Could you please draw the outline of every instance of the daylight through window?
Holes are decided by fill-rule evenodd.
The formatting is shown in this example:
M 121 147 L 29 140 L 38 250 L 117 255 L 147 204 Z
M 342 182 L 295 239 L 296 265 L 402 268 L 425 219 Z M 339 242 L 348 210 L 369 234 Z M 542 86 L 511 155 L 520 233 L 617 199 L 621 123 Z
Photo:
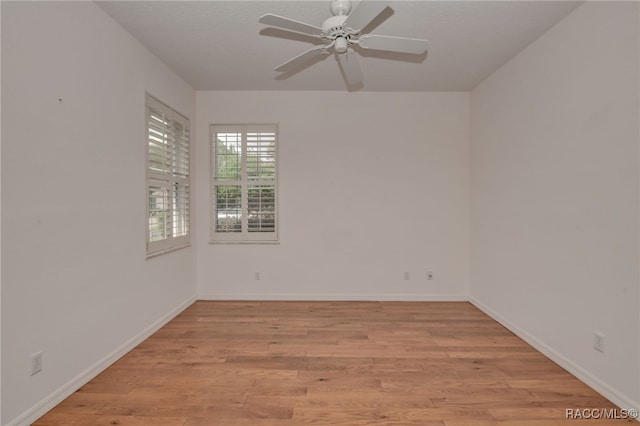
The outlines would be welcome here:
M 211 242 L 277 242 L 277 178 L 277 125 L 213 125 L 211 129 L 212 175 L 212 204 Z
M 151 255 L 189 245 L 190 193 L 189 177 L 190 167 L 189 120 L 147 94 L 147 166 L 146 170 L 147 188 L 147 254 Z

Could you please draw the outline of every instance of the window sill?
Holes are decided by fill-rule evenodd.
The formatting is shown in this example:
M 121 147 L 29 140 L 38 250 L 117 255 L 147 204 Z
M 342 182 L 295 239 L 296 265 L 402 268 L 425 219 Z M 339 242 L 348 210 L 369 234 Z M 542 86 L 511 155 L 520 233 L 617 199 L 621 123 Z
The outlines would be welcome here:
M 159 256 L 176 251 L 186 248 L 191 246 L 191 243 L 187 243 L 182 245 L 165 249 L 152 252 L 148 252 L 146 255 L 146 259 L 148 259 Z
M 245 244 L 266 245 L 278 245 L 281 243 L 278 241 L 252 241 L 249 240 L 245 241 L 210 241 L 209 244 L 212 245 L 216 245 L 237 244 Z

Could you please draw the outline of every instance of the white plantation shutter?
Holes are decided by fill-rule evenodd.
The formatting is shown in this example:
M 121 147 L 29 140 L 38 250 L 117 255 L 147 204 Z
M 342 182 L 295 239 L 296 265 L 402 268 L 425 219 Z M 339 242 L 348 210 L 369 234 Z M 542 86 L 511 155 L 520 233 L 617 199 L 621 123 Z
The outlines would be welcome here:
M 211 242 L 277 242 L 277 126 L 272 124 L 263 125 L 211 125 L 212 202 L 211 215 Z
M 147 254 L 152 255 L 189 245 L 190 240 L 189 230 L 190 208 L 190 151 L 189 120 L 150 96 L 147 96 L 147 193 Z

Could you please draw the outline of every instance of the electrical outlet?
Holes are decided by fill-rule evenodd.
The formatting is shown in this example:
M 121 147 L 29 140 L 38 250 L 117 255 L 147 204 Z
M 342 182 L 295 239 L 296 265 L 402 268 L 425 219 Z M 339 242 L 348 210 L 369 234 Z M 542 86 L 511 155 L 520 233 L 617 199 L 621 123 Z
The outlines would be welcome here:
M 403 280 L 410 280 L 410 273 L 407 271 L 406 270 L 403 274 Z
M 602 352 L 604 352 L 604 336 L 603 334 L 598 332 L 594 332 L 593 346 L 595 350 Z
M 427 274 L 427 279 L 429 280 L 433 280 L 434 278 L 434 276 L 433 271 L 428 271 Z
M 255 280 L 261 280 L 261 273 L 259 272 L 255 272 Z
M 42 371 L 42 352 L 39 352 L 34 354 L 30 356 L 31 362 L 31 375 L 33 375 Z

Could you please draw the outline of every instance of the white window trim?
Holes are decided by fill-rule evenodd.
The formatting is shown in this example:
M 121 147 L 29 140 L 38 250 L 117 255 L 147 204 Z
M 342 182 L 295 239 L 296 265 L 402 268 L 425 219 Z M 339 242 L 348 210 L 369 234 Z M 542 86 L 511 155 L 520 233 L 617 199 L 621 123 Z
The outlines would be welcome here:
M 191 245 L 191 235 L 192 221 L 191 216 L 192 206 L 191 161 L 191 131 L 189 119 L 185 116 L 174 110 L 151 95 L 146 92 L 145 99 L 145 214 L 145 226 L 146 258 L 150 258 L 184 248 Z M 177 176 L 170 176 L 166 174 L 151 171 L 149 167 L 149 109 L 150 107 L 170 117 L 172 121 L 182 124 L 189 132 L 189 137 L 187 143 L 189 146 L 189 169 L 187 178 Z M 164 239 L 156 241 L 149 241 L 150 232 L 149 225 L 149 189 L 153 183 L 155 185 L 169 187 L 175 183 L 187 184 L 189 191 L 189 198 L 187 207 L 188 211 L 187 216 L 187 235 L 175 237 L 171 236 Z
M 256 124 L 211 124 L 209 135 L 209 166 L 210 224 L 210 244 L 279 244 L 279 208 L 278 163 L 279 139 L 278 124 L 270 123 L 260 123 Z M 232 133 L 237 132 L 245 134 L 252 131 L 274 131 L 276 136 L 275 151 L 275 175 L 273 180 L 265 181 L 275 186 L 275 203 L 274 208 L 275 220 L 274 224 L 275 228 L 274 232 L 246 232 L 246 221 L 247 201 L 246 197 L 242 197 L 242 210 L 243 232 L 216 232 L 216 204 L 215 189 L 216 185 L 215 172 L 215 143 L 214 136 L 216 132 L 227 132 Z M 241 158 L 243 174 L 246 170 L 246 146 L 243 142 L 242 149 L 243 153 Z M 246 194 L 248 183 L 247 179 L 241 179 L 242 193 Z M 255 185 L 259 185 L 261 181 L 251 181 Z

